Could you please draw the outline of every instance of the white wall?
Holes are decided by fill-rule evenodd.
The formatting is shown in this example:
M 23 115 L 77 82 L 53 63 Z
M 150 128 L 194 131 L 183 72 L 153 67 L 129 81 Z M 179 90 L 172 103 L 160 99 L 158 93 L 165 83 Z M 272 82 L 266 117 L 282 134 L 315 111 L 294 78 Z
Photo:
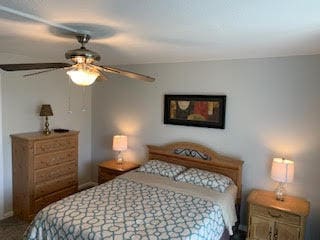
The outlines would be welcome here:
M 214 149 L 219 153 L 238 157 L 244 161 L 243 178 L 243 205 L 241 222 L 246 225 L 245 200 L 249 191 L 253 188 L 260 188 L 273 190 L 276 185 L 270 178 L 270 169 L 272 157 L 285 157 L 295 160 L 296 172 L 294 182 L 288 186 L 288 193 L 304 197 L 311 201 L 311 215 L 308 220 L 307 233 L 307 239 L 320 239 L 319 229 L 320 221 L 320 195 L 318 189 L 320 161 L 320 55 L 296 57 L 189 63 L 135 65 L 125 68 L 158 77 L 156 82 L 151 84 L 115 77 L 110 78 L 109 83 L 98 83 L 93 90 L 93 159 L 97 162 L 113 156 L 111 149 L 112 134 L 120 133 L 128 135 L 129 149 L 126 154 L 129 161 L 140 161 L 145 159 L 145 144 L 163 144 L 168 142 L 185 140 L 203 144 Z M 169 125 L 163 125 L 163 95 L 175 93 L 186 94 L 227 94 L 226 126 L 225 130 Z M 95 178 L 97 171 L 96 166 L 92 171 Z
M 4 172 L 3 167 L 4 163 L 3 152 L 2 137 L 2 94 L 0 90 L 0 218 L 1 219 L 4 213 L 4 188 L 3 184 L 4 176 Z M 1 75 L 0 76 L 0 89 L 2 84 Z
M 52 72 L 38 75 L 28 78 L 22 78 L 23 72 L 1 72 L 2 80 L 2 131 L 4 158 L 3 164 L 4 170 L 4 187 L 0 186 L 0 194 L 3 190 L 4 196 L 4 201 L 0 200 L 0 205 L 4 203 L 4 208 L 5 212 L 10 212 L 12 208 L 12 180 L 11 143 L 10 134 L 33 131 L 37 131 L 43 128 L 44 119 L 38 116 L 41 104 L 51 104 L 53 110 L 54 116 L 49 118 L 50 128 L 64 128 L 78 130 L 80 131 L 79 140 L 79 184 L 91 181 L 91 90 L 89 87 L 86 97 L 86 101 L 87 107 L 85 112 L 81 111 L 82 105 L 82 89 L 73 85 L 71 93 L 72 114 L 67 113 L 67 100 L 68 96 L 67 85 L 67 76 L 63 70 L 59 70 Z M 17 63 L 22 61 L 27 62 L 36 62 L 19 56 L 1 54 L 1 63 L 13 62 Z

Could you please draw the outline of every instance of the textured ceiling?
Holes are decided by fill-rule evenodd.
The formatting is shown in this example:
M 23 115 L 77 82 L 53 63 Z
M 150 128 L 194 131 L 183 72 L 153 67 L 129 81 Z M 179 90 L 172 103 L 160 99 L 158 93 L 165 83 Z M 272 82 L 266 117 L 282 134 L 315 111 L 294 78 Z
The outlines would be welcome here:
M 320 53 L 320 1 L 303 0 L 243 0 L 239 1 L 233 0 L 102 0 L 89 1 L 69 0 L 57 0 L 53 1 L 45 0 L 1 0 L 0 6 L 8 7 L 24 13 L 29 14 L 82 31 L 88 31 L 94 36 L 87 47 L 100 53 L 102 57 L 101 62 L 107 64 L 125 64 L 159 62 L 200 61 L 205 60 L 264 57 L 315 54 Z M 66 33 L 50 26 L 0 11 L 0 53 L 15 54 L 49 61 L 64 61 L 64 51 L 78 47 L 76 40 L 68 37 Z

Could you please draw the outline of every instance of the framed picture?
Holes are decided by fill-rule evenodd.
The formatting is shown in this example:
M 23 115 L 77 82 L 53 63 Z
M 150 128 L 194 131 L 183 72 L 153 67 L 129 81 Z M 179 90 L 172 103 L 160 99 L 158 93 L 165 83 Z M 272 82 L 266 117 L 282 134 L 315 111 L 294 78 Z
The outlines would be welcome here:
M 164 104 L 164 123 L 167 124 L 193 126 L 224 129 L 225 125 L 226 95 L 165 95 Z

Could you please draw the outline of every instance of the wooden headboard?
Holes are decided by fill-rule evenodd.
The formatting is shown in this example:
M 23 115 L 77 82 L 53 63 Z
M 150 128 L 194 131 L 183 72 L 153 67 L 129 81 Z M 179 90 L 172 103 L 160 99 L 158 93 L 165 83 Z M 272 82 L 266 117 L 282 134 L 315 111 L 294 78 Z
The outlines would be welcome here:
M 231 178 L 238 187 L 237 202 L 240 206 L 241 201 L 242 183 L 242 169 L 243 161 L 234 158 L 223 156 L 218 154 L 212 150 L 204 146 L 198 144 L 187 142 L 174 142 L 176 143 L 167 144 L 162 146 L 158 146 L 148 145 L 149 160 L 151 159 L 155 159 L 177 164 L 185 166 L 191 169 L 191 167 L 209 171 L 219 173 L 227 176 Z

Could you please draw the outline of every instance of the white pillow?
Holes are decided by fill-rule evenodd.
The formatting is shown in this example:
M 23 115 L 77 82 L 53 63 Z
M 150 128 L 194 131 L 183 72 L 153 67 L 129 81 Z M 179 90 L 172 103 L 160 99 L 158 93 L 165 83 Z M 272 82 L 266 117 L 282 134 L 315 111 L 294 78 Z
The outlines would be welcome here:
M 193 168 L 191 168 L 186 171 L 182 173 L 175 177 L 175 181 L 189 183 L 208 188 L 221 192 L 223 192 L 234 182 L 229 177 L 216 173 L 202 170 Z
M 138 167 L 137 171 L 142 172 L 154 174 L 172 178 L 176 176 L 182 172 L 186 170 L 186 167 L 179 165 L 165 162 L 158 160 L 150 160 L 139 168 Z

